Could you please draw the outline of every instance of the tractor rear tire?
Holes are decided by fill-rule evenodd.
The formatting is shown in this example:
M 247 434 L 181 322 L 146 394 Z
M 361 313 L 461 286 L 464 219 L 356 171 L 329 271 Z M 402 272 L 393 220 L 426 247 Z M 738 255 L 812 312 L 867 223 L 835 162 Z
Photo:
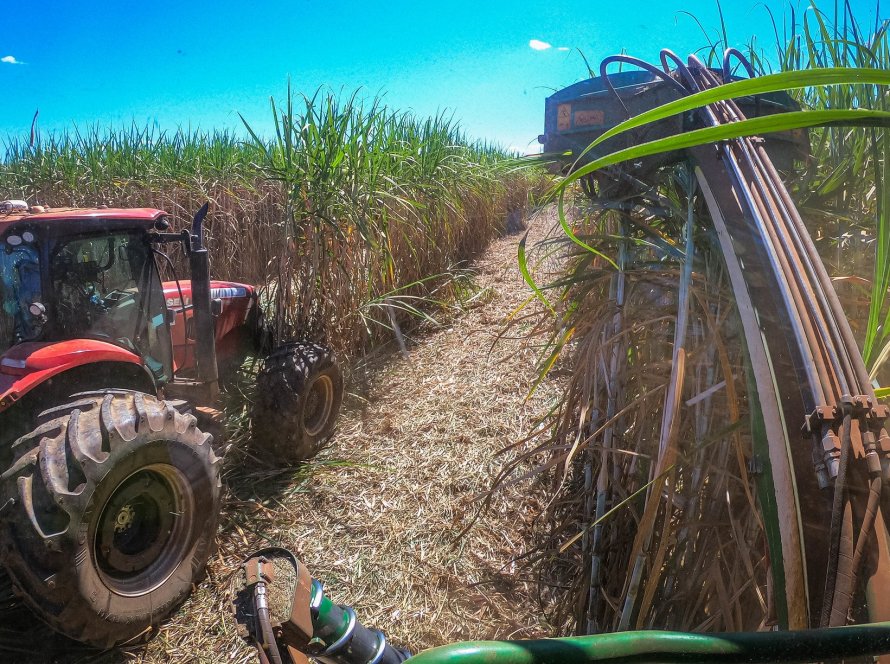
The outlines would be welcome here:
M 14 443 L 15 463 L 0 478 L 0 548 L 3 564 L 24 600 L 47 624 L 70 638 L 104 649 L 143 637 L 186 599 L 213 549 L 221 498 L 220 461 L 211 448 L 212 437 L 198 430 L 194 415 L 179 413 L 171 404 L 139 392 L 118 390 L 75 397 L 72 402 L 43 413 L 38 427 Z
M 330 350 L 315 343 L 295 342 L 283 345 L 271 353 L 264 361 L 257 379 L 257 397 L 253 410 L 253 447 L 269 464 L 276 465 L 281 463 L 292 464 L 307 460 L 317 453 L 321 445 L 331 434 L 343 400 L 343 380 Z

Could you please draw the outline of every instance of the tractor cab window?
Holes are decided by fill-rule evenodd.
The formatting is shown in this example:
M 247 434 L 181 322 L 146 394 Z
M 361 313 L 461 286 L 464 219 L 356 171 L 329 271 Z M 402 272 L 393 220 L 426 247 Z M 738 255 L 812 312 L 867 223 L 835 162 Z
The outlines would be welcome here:
M 0 249 L 0 353 L 15 343 L 37 339 L 42 331 L 43 317 L 34 305 L 40 306 L 41 296 L 41 284 L 39 255 L 34 236 L 31 232 L 11 233 L 6 236 Z
M 171 377 L 170 341 L 166 322 L 163 294 L 152 253 L 142 233 L 122 232 L 109 234 L 82 236 L 60 242 L 52 253 L 50 267 L 53 297 L 52 323 L 54 336 L 61 339 L 90 338 L 105 340 L 128 349 L 139 355 L 161 383 Z

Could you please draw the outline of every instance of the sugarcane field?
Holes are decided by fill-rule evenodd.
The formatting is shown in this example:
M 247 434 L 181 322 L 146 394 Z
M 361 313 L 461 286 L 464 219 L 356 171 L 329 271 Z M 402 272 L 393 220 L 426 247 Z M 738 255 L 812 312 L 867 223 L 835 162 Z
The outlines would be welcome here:
M 890 13 L 876 0 L 638 2 L 596 7 L 557 3 L 339 4 L 273 0 L 261 4 L 10 1 L 0 71 L 7 94 L 0 116 L 0 661 L 56 664 L 195 663 L 272 664 L 548 664 L 556 662 L 890 662 L 890 384 Z

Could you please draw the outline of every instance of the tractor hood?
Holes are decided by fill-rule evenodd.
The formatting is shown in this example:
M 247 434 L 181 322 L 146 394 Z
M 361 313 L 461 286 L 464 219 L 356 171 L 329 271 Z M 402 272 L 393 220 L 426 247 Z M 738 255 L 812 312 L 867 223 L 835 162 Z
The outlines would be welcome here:
M 100 362 L 122 362 L 142 366 L 142 362 L 137 355 L 125 349 L 103 341 L 91 339 L 79 339 L 59 342 L 29 342 L 16 345 L 8 349 L 0 358 L 0 412 L 8 407 L 32 389 L 52 377 L 65 371 L 78 366 Z
M 223 306 L 227 306 L 226 300 L 243 300 L 248 303 L 254 296 L 255 289 L 252 285 L 234 282 L 215 280 L 211 280 L 210 284 L 211 290 L 211 298 L 224 300 Z M 177 282 L 173 281 L 163 282 L 163 288 L 168 308 L 177 308 L 181 306 Z M 190 280 L 181 280 L 179 284 L 186 307 L 191 305 L 192 290 Z

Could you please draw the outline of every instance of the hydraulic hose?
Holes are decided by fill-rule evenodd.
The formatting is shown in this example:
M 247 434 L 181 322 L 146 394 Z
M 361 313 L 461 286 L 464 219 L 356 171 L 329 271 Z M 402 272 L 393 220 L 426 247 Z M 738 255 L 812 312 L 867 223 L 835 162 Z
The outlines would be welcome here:
M 851 502 L 847 499 L 845 509 L 844 526 L 842 530 L 841 551 L 839 556 L 838 575 L 831 611 L 830 627 L 846 625 L 853 602 L 853 595 L 866 543 L 869 539 L 874 523 L 881 494 L 881 479 L 878 475 L 870 481 L 868 502 L 853 553 L 848 564 L 845 555 L 845 551 L 853 549 L 852 540 L 852 515 L 846 515 Z
M 848 361 L 844 362 L 842 356 L 834 350 L 841 342 L 841 337 L 837 331 L 837 325 L 831 326 L 828 321 L 835 318 L 828 301 L 821 294 L 819 288 L 813 288 L 815 270 L 805 248 L 801 246 L 806 240 L 796 233 L 787 202 L 783 197 L 777 174 L 768 172 L 769 162 L 756 147 L 746 140 L 744 144 L 748 159 L 760 172 L 759 185 L 768 191 L 780 216 L 776 221 L 783 224 L 780 235 L 781 243 L 786 254 L 794 258 L 795 262 L 804 267 L 804 271 L 794 270 L 790 271 L 797 284 L 801 296 L 805 298 L 807 306 L 802 311 L 802 315 L 811 320 L 816 326 L 820 334 L 821 344 L 812 348 L 821 348 L 833 368 L 834 375 L 822 377 L 823 388 L 833 401 L 846 393 L 858 393 L 855 384 L 855 376 Z M 826 331 L 834 333 L 834 343 L 825 335 Z M 825 396 L 821 398 L 816 396 L 817 405 L 825 403 Z
M 834 593 L 831 602 L 831 612 L 828 624 L 829 628 L 847 624 L 849 610 L 852 603 L 853 589 L 855 585 L 855 574 L 853 568 L 853 522 L 852 503 L 849 496 L 845 496 L 842 507 L 841 528 L 837 557 Z
M 790 514 L 788 527 L 778 525 L 781 549 L 771 540 L 771 552 L 781 554 L 787 549 L 794 560 L 784 563 L 795 593 L 794 625 L 845 626 L 868 557 L 883 496 L 880 465 L 886 453 L 877 451 L 872 437 L 883 426 L 884 411 L 875 405 L 874 390 L 853 333 L 831 279 L 808 229 L 770 157 L 772 142 L 752 137 L 721 141 L 715 146 L 722 163 L 718 177 L 722 186 L 733 191 L 725 196 L 740 230 L 762 242 L 753 263 L 771 273 L 764 282 L 737 278 L 771 298 L 756 314 L 776 315 L 790 327 L 784 339 L 788 347 L 776 344 L 778 361 L 783 369 L 791 369 L 779 407 L 787 422 L 772 427 L 772 435 L 783 436 L 785 425 L 800 426 L 813 435 L 814 478 L 794 480 L 807 465 L 796 447 L 774 449 L 782 440 L 768 441 L 782 470 L 783 514 Z M 682 94 L 717 87 L 731 80 L 733 68 L 755 78 L 754 66 L 737 48 L 724 50 L 721 69 L 711 69 L 693 54 L 685 63 L 670 49 L 659 52 L 660 67 L 622 54 L 603 59 L 599 69 L 603 88 L 609 90 L 616 101 L 608 100 L 609 106 L 628 109 L 608 75 L 609 64 L 624 63 L 648 72 L 660 82 L 630 87 L 644 97 L 652 86 Z M 709 103 L 693 113 L 705 125 L 724 125 L 746 119 L 738 101 L 730 99 Z M 808 505 L 822 505 L 822 492 L 830 491 L 833 476 L 833 493 L 819 514 L 796 516 L 793 512 Z M 868 580 L 870 588 L 889 574 L 883 567 Z M 854 459 L 853 440 L 858 453 L 861 433 L 867 459 Z M 625 174 L 618 167 L 607 175 L 615 179 Z M 760 96 L 754 95 L 755 114 L 760 115 Z M 704 148 L 690 154 L 701 162 Z M 831 513 L 827 542 L 824 520 Z M 821 580 L 823 572 L 826 577 L 820 608 Z M 772 284 L 774 293 L 767 293 L 762 283 Z M 634 108 L 646 102 L 635 98 Z M 807 652 L 807 660 L 819 658 Z
M 864 365 L 856 352 L 857 346 L 829 277 L 785 188 L 777 185 L 780 179 L 762 146 L 754 147 L 749 138 L 738 142 L 746 152 L 746 159 L 757 172 L 756 179 L 762 187 L 767 186 L 781 218 L 783 228 L 780 236 L 786 251 L 792 251 L 804 267 L 805 273 L 791 272 L 798 282 L 801 294 L 808 299 L 807 312 L 801 311 L 802 317 L 812 316 L 823 335 L 823 341 L 820 345 L 833 366 L 838 383 L 835 387 L 837 396 L 846 393 L 874 396 Z M 740 112 L 734 102 L 726 101 L 724 107 L 732 114 L 731 120 L 741 119 Z M 701 74 L 713 85 L 720 84 L 709 70 L 702 69 Z M 697 66 L 701 64 L 693 55 L 689 61 Z M 830 391 L 831 385 L 825 383 L 824 387 Z
M 856 402 L 858 408 L 870 409 L 874 393 L 857 345 L 831 281 L 800 216 L 763 146 L 750 139 L 741 139 L 723 147 L 730 162 L 735 163 L 730 151 L 739 149 L 740 164 L 750 170 L 750 182 L 738 176 L 741 192 L 755 211 L 777 254 L 778 275 L 784 283 L 786 302 L 793 323 L 795 308 L 800 326 L 797 334 L 807 373 L 818 375 L 818 381 L 811 380 L 816 405 L 833 404 L 843 409 L 841 455 L 832 503 L 828 563 L 820 624 L 824 626 L 839 626 L 847 623 L 866 545 L 871 536 L 881 499 L 882 483 L 872 466 L 879 467 L 874 449 L 869 452 L 875 457 L 869 464 L 868 500 L 859 527 L 854 544 L 854 498 L 848 490 L 847 473 L 850 465 L 852 416 L 854 401 L 850 394 L 865 396 L 863 403 Z M 735 102 L 728 100 L 713 105 L 707 112 L 714 122 L 739 121 L 744 117 Z M 704 88 L 719 84 L 712 72 L 698 66 L 698 61 L 690 57 L 690 64 L 703 79 Z M 731 58 L 736 57 L 745 64 L 741 54 L 727 50 L 724 60 L 724 80 L 728 77 Z M 859 430 L 866 426 L 864 418 L 858 418 Z M 830 366 L 830 373 L 822 362 L 823 357 Z
M 656 76 L 675 88 L 684 96 L 689 95 L 689 90 L 667 73 L 655 66 L 640 59 L 624 55 L 615 55 L 602 59 L 600 66 L 600 74 L 607 87 L 623 107 L 626 115 L 630 117 L 629 111 L 621 98 L 618 94 L 607 73 L 608 66 L 613 63 L 618 62 L 638 67 Z
M 875 521 L 881 496 L 882 484 L 882 479 L 879 475 L 871 479 L 869 487 L 869 496 L 859 536 L 857 540 L 853 560 L 853 570 L 854 574 L 858 574 L 859 567 L 865 550 L 865 546 L 870 536 L 871 531 Z
M 849 325 L 845 324 L 846 319 L 830 278 L 786 189 L 775 184 L 782 181 L 770 160 L 764 157 L 766 151 L 761 147 L 754 152 L 757 158 L 757 166 L 763 173 L 763 179 L 769 183 L 781 203 L 780 209 L 789 234 L 797 248 L 810 280 L 821 287 L 814 290 L 824 314 L 824 321 L 834 340 L 833 346 L 843 353 L 844 358 L 842 375 L 848 384 L 846 391 L 842 388 L 842 393 L 863 394 L 873 396 L 873 390 L 863 363 L 857 353 L 850 351 L 858 348 Z M 743 116 L 734 101 L 728 100 L 723 104 L 733 115 L 732 120 L 740 120 Z M 707 68 L 701 68 L 702 74 L 713 85 L 721 84 Z M 695 56 L 690 56 L 690 63 L 702 64 Z M 818 309 L 813 305 L 812 312 L 818 316 Z M 744 139 L 741 143 L 750 144 L 750 139 Z M 744 63 L 744 56 L 738 55 Z
M 840 368 L 838 359 L 827 352 L 823 338 L 804 300 L 807 292 L 800 288 L 792 288 L 787 279 L 781 291 L 792 326 L 797 335 L 801 335 L 808 342 L 800 347 L 804 357 L 803 368 L 808 377 L 814 400 L 807 407 L 812 408 L 825 402 L 825 389 L 831 386 L 830 377 L 834 374 L 828 370 L 825 362 L 826 358 L 836 371 Z M 785 251 L 768 251 L 769 257 L 778 275 L 794 275 L 796 271 L 791 268 L 787 239 L 771 224 L 766 222 L 769 217 L 768 205 L 770 200 L 769 193 L 755 174 L 751 175 L 757 184 L 756 191 L 759 195 L 759 201 L 753 197 L 754 191 L 747 189 L 744 193 L 745 197 L 752 209 L 760 209 L 761 213 L 757 218 L 761 233 L 770 238 L 772 248 Z M 826 350 L 825 359 L 817 350 Z M 740 170 L 737 177 L 743 178 Z
M 849 354 L 849 360 L 857 380 L 858 394 L 865 395 L 874 399 L 874 390 L 858 350 L 858 346 L 850 327 L 846 322 L 846 317 L 838 299 L 832 282 L 812 242 L 807 242 L 803 245 L 811 259 L 816 278 L 821 285 L 823 293 L 828 302 L 829 309 L 843 322 L 839 325 L 842 344 Z M 792 215 L 793 224 L 799 236 L 807 232 L 802 219 L 797 215 Z M 788 207 L 796 211 L 787 191 L 782 188 L 779 192 Z M 772 165 L 767 162 L 766 166 L 772 177 L 779 177 Z
M 391 645 L 381 631 L 368 628 L 361 624 L 351 607 L 335 604 L 325 595 L 322 583 L 312 577 L 291 551 L 278 547 L 268 547 L 249 556 L 241 566 L 242 574 L 235 577 L 231 591 L 233 609 L 236 621 L 244 630 L 244 636 L 256 646 L 262 663 L 281 664 L 294 661 L 291 651 L 296 650 L 323 664 L 399 664 L 411 656 L 408 651 Z
M 857 580 L 866 546 L 870 540 L 881 500 L 883 483 L 881 465 L 875 444 L 873 440 L 866 442 L 866 449 L 865 460 L 869 472 L 868 493 L 868 498 L 855 544 L 850 564 L 850 578 L 841 594 L 836 588 L 830 626 L 846 624 L 849 612 L 853 603 L 853 593 L 857 584 Z M 864 418 L 859 418 L 859 431 L 867 431 L 868 425 Z
M 844 516 L 845 491 L 847 468 L 849 461 L 851 442 L 851 423 L 852 415 L 848 410 L 844 414 L 841 436 L 841 449 L 838 473 L 835 482 L 829 536 L 829 548 L 828 567 L 826 573 L 826 581 L 820 622 L 820 626 L 826 627 L 830 625 L 837 574 L 839 570 L 839 555 L 841 540 L 842 521 Z
M 267 655 L 273 664 L 283 664 L 282 658 L 278 649 L 271 623 L 271 619 L 266 594 L 266 586 L 264 582 L 258 582 L 254 588 L 254 603 L 256 610 L 256 622 L 263 641 L 260 645 L 260 651 Z
M 804 357 L 808 357 L 807 346 L 814 351 L 821 348 L 837 374 L 843 375 L 838 357 L 830 352 L 831 345 L 824 340 L 824 334 L 816 336 L 810 311 L 800 299 L 807 292 L 791 287 L 791 283 L 786 278 L 781 293 L 798 339 L 807 339 L 809 344 L 799 346 Z M 744 162 L 750 170 L 750 178 L 757 182 L 762 202 L 773 199 L 756 171 L 756 164 L 750 159 L 750 155 L 743 152 L 741 160 L 736 156 L 729 145 L 725 145 L 726 163 L 733 172 L 741 194 L 751 210 L 756 211 L 761 208 L 753 196 L 754 192 L 749 185 L 742 167 Z M 796 270 L 791 270 L 787 263 L 787 255 L 779 250 L 777 242 L 787 248 L 787 237 L 780 238 L 775 223 L 767 223 L 771 218 L 767 209 L 763 208 L 760 214 L 753 215 L 760 233 L 772 239 L 767 253 L 778 279 L 790 273 L 799 277 Z M 824 388 L 830 388 L 828 374 L 823 361 L 814 354 L 814 362 L 804 362 L 802 368 L 807 374 L 813 394 L 813 402 L 810 407 L 824 403 Z M 690 62 L 701 74 L 705 82 L 712 85 L 720 84 L 692 55 Z M 721 122 L 713 109 L 705 108 L 710 123 L 717 125 Z M 740 142 L 740 150 L 748 146 L 744 142 Z M 845 391 L 841 385 L 841 394 Z M 823 339 L 820 345 L 818 338 Z
M 660 60 L 665 73 L 670 74 L 670 68 L 667 61 L 669 59 L 674 62 L 676 68 L 688 85 L 692 92 L 700 91 L 700 87 L 692 74 L 686 65 L 680 57 L 670 49 L 663 49 L 660 53 Z
M 722 69 L 723 83 L 728 82 L 731 74 L 730 65 L 732 58 L 736 58 L 746 71 L 750 79 L 756 77 L 753 67 L 750 62 L 738 49 L 730 47 L 725 50 L 724 55 Z

